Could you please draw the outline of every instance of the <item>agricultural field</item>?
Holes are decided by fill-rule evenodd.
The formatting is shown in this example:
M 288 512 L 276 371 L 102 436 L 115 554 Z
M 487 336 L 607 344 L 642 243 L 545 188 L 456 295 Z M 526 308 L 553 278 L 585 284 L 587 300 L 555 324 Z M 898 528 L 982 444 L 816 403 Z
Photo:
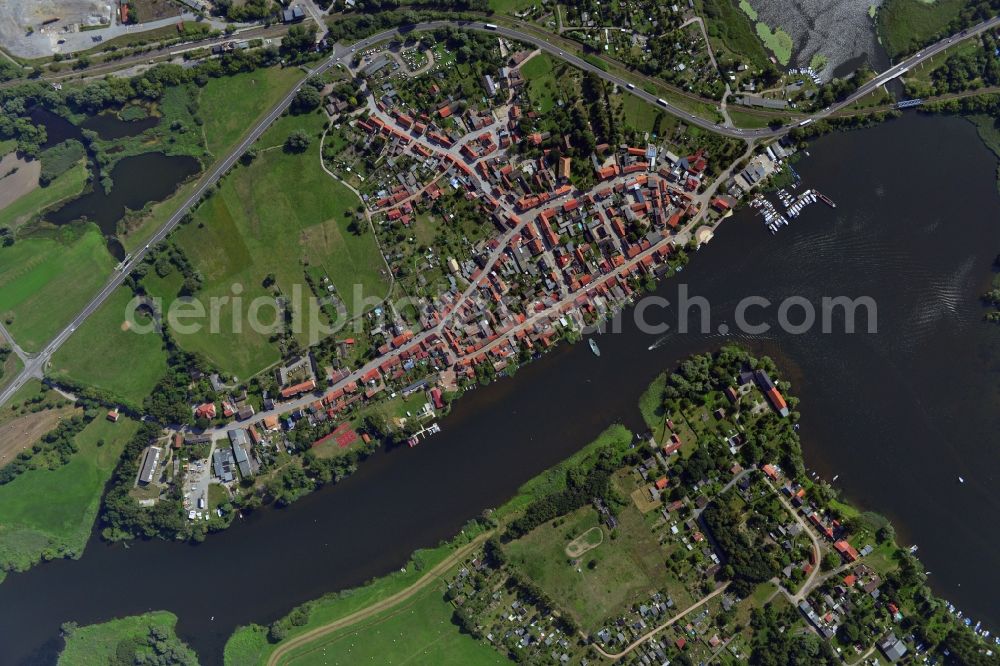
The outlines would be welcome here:
M 64 228 L 47 237 L 37 236 L 21 240 L 7 247 L 0 247 L 0 315 L 8 329 L 20 345 L 28 352 L 39 351 L 55 334 L 69 323 L 75 315 L 100 288 L 110 274 L 115 264 L 99 231 L 93 225 L 82 228 Z
M 55 354 L 51 362 L 52 376 L 96 387 L 133 405 L 140 405 L 167 369 L 166 356 L 161 336 L 156 330 L 141 334 L 130 329 L 126 316 L 126 309 L 132 298 L 131 292 L 122 286 L 104 303 Z M 149 324 L 148 317 L 136 313 L 136 324 Z
M 895 59 L 900 56 L 917 50 L 942 32 L 966 4 L 965 0 L 885 0 L 877 12 L 877 24 L 880 38 L 890 57 Z
M 94 523 L 104 488 L 128 440 L 138 430 L 138 423 L 123 417 L 115 424 L 99 416 L 85 427 L 74 439 L 77 449 L 68 462 L 54 469 L 39 468 L 24 472 L 8 483 L 0 486 L 0 514 L 4 517 L 0 529 L 0 570 L 23 570 L 39 560 L 61 557 L 77 557 L 82 553 Z M 46 497 L 45 503 L 36 500 L 40 497 Z
M 193 222 L 179 229 L 173 238 L 204 279 L 204 285 L 197 295 L 206 303 L 213 297 L 232 296 L 232 284 L 241 284 L 243 303 L 248 305 L 254 297 L 275 298 L 273 289 L 290 298 L 296 289 L 302 289 L 303 302 L 312 295 L 305 279 L 306 270 L 328 276 L 351 313 L 357 284 L 365 297 L 383 298 L 388 287 L 381 272 L 383 264 L 372 234 L 357 235 L 348 231 L 348 217 L 360 202 L 352 192 L 321 170 L 318 139 L 326 118 L 319 112 L 307 115 L 283 117 L 259 140 L 257 158 L 248 166 L 238 167 L 223 181 L 217 192 L 196 211 Z M 232 302 L 221 307 L 222 325 L 218 334 L 175 335 L 180 346 L 189 351 L 202 353 L 228 373 L 247 378 L 280 359 L 279 348 L 269 340 L 270 332 L 253 332 L 245 311 L 233 327 Z M 300 128 L 313 139 L 303 153 L 288 152 L 282 147 L 288 135 Z M 264 308 L 259 319 L 265 323 L 273 321 L 273 308 Z M 296 336 L 301 344 L 308 343 L 308 324 L 303 318 L 303 332 Z M 272 288 L 263 286 L 266 276 L 275 276 Z M 296 317 L 307 317 L 306 313 L 292 304 Z
M 28 448 L 44 435 L 56 427 L 60 420 L 80 414 L 79 410 L 71 406 L 66 405 L 32 412 L 27 410 L 22 413 L 6 410 L 8 416 L 0 424 L 0 466 L 4 465 L 15 457 L 20 451 Z
M 103 666 L 114 663 L 148 663 L 146 659 L 161 655 L 149 644 L 150 635 L 155 631 L 159 638 L 165 636 L 169 649 L 188 657 L 193 663 L 196 659 L 194 653 L 175 636 L 177 616 L 165 611 L 156 611 L 137 616 L 125 617 L 98 624 L 74 628 L 66 637 L 66 644 L 58 659 L 59 666 Z M 143 657 L 143 661 L 132 661 L 139 654 Z M 124 662 L 117 661 L 124 658 L 129 660 Z
M 18 342 L 29 351 L 36 351 L 96 292 L 114 263 L 97 231 L 89 227 L 35 233 L 0 252 L 0 312 Z M 93 146 L 104 158 L 104 174 L 122 157 L 157 151 L 170 155 L 190 155 L 200 159 L 206 155 L 205 138 L 212 140 L 211 146 L 219 151 L 236 141 L 250 124 L 289 89 L 301 72 L 295 69 L 270 68 L 246 75 L 210 79 L 202 91 L 193 85 L 170 87 L 158 102 L 126 107 L 120 116 L 148 115 L 161 120 L 141 133 L 114 140 L 98 139 Z M 16 227 L 30 220 L 39 210 L 82 192 L 89 174 L 82 161 L 55 178 L 49 186 L 36 188 L 0 211 L 0 226 Z M 151 204 L 144 210 L 129 214 L 120 226 L 125 246 L 132 250 L 144 240 L 155 225 L 162 223 L 194 185 L 189 182 L 163 202 Z M 261 95 L 239 95 L 236 90 L 255 86 L 259 80 Z M 220 114 L 220 99 L 227 97 L 239 100 Z M 213 112 L 198 108 L 198 95 L 204 95 Z M 203 137 L 194 114 L 206 116 Z M 72 120 L 82 122 L 82 116 Z M 37 307 L 44 302 L 48 307 Z

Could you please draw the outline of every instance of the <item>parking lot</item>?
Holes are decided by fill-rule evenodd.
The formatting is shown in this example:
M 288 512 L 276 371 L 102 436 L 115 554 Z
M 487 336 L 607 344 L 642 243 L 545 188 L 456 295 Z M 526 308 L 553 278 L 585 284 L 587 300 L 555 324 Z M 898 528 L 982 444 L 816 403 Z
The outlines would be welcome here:
M 186 511 L 206 512 L 208 504 L 208 488 L 212 480 L 211 467 L 211 457 L 207 459 L 195 461 L 185 464 L 184 505 Z

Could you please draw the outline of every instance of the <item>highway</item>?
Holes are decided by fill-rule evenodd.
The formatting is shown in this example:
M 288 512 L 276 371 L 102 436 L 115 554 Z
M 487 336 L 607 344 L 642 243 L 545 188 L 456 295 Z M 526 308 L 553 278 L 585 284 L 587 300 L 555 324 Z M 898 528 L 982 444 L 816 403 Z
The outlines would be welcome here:
M 624 79 L 606 71 L 533 35 L 501 26 L 488 27 L 483 22 L 442 20 L 422 23 L 383 31 L 348 46 L 336 45 L 331 56 L 315 68 L 310 70 L 303 79 L 322 73 L 343 62 L 349 62 L 354 53 L 365 50 L 385 40 L 415 32 L 451 27 L 496 34 L 532 45 L 583 70 L 591 73 L 659 107 L 691 124 L 725 135 L 746 140 L 776 137 L 789 131 L 795 124 L 779 128 L 745 129 L 723 127 L 678 108 L 631 84 Z M 150 248 L 165 238 L 219 179 L 289 106 L 297 91 L 297 85 L 218 163 L 200 181 L 192 193 L 134 256 L 110 278 L 104 287 L 40 353 L 29 355 L 21 372 L 0 394 L 0 406 L 4 405 L 30 378 L 42 376 L 47 362 L 86 319 L 123 283 L 130 272 L 144 259 Z M 830 115 L 960 41 L 973 37 L 1000 24 L 1000 17 L 994 17 L 926 48 L 900 63 L 879 74 L 844 100 L 825 109 L 799 125 Z

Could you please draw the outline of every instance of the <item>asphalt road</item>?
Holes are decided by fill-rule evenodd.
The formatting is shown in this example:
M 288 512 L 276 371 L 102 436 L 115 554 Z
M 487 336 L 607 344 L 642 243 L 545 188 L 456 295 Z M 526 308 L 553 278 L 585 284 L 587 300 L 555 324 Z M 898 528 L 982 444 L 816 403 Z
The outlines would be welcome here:
M 515 30 L 499 26 L 494 30 L 486 30 L 481 23 L 461 22 L 468 28 L 490 32 L 496 32 L 509 38 L 528 43 L 544 51 L 567 61 L 579 68 L 592 73 L 607 81 L 615 84 L 653 105 L 658 106 L 688 123 L 736 138 L 750 139 L 776 137 L 788 132 L 796 123 L 775 129 L 768 128 L 752 129 L 728 128 L 699 117 L 660 99 L 623 79 L 600 68 L 537 37 Z M 849 105 L 914 67 L 958 42 L 975 36 L 1000 24 L 1000 15 L 930 46 L 878 75 L 843 101 L 835 104 L 812 116 L 810 120 L 821 119 Z
M 152 247 L 167 236 L 187 213 L 216 182 L 289 106 L 297 91 L 297 85 L 250 132 L 234 149 L 203 178 L 190 196 L 154 235 L 77 315 L 42 351 L 29 357 L 21 373 L 0 394 L 0 407 L 32 377 L 41 377 L 47 362 L 84 321 L 123 283 L 129 273 L 141 262 Z M 657 98 L 627 81 L 549 43 L 538 37 L 506 27 L 487 28 L 483 22 L 463 21 L 434 21 L 384 31 L 348 46 L 337 45 L 332 55 L 303 78 L 322 73 L 342 62 L 350 60 L 355 52 L 364 50 L 384 40 L 414 32 L 448 26 L 501 35 L 536 47 L 598 76 L 692 124 L 735 138 L 750 139 L 776 137 L 792 129 L 794 125 L 773 129 L 751 129 L 727 128 L 694 115 Z M 832 105 L 799 125 L 824 117 L 846 106 L 958 42 L 975 36 L 1000 24 L 1000 17 L 995 17 L 928 47 L 878 75 L 842 102 Z

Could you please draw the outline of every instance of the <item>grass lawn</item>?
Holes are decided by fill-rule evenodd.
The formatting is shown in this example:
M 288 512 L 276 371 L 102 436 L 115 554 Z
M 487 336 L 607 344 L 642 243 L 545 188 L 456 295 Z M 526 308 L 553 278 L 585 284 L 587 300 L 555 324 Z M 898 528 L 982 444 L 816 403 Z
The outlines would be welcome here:
M 0 315 L 19 344 L 29 352 L 37 351 L 72 319 L 99 290 L 114 267 L 115 261 L 106 248 L 104 239 L 95 226 L 88 226 L 83 233 L 65 228 L 58 237 L 35 237 L 18 241 L 9 247 L 0 248 Z
M 489 8 L 495 12 L 505 14 L 513 14 L 537 4 L 535 0 L 489 0 Z
M 522 65 L 521 71 L 528 84 L 529 97 L 538 108 L 540 113 L 547 113 L 555 106 L 556 80 L 553 72 L 554 68 L 551 58 L 546 53 L 540 53 L 532 58 Z
M 128 289 L 121 286 L 69 339 L 52 358 L 52 371 L 55 378 L 63 377 L 100 388 L 132 404 L 139 405 L 163 375 L 167 366 L 166 355 L 160 335 L 155 331 L 141 334 L 125 328 L 125 311 L 133 296 Z M 137 323 L 147 323 L 149 319 L 136 314 Z
M 314 138 L 321 130 L 325 119 L 319 113 L 280 119 L 260 140 L 261 153 L 250 166 L 237 168 L 225 179 L 217 192 L 196 211 L 194 221 L 178 230 L 174 238 L 206 281 L 198 296 L 208 308 L 210 298 L 232 296 L 232 284 L 242 285 L 243 317 L 236 317 L 239 326 L 233 326 L 233 303 L 227 303 L 220 309 L 222 322 L 217 334 L 174 335 L 181 347 L 203 353 L 225 371 L 245 379 L 280 359 L 278 348 L 269 341 L 270 332 L 253 332 L 247 314 L 251 300 L 259 296 L 270 298 L 270 291 L 261 285 L 266 275 L 273 274 L 280 292 L 290 298 L 300 287 L 304 304 L 312 294 L 305 280 L 306 269 L 329 276 L 351 313 L 356 285 L 360 285 L 364 297 L 384 298 L 387 288 L 380 270 L 384 267 L 372 234 L 354 235 L 348 231 L 348 215 L 360 203 L 352 192 L 321 170 L 318 140 L 314 139 L 304 154 L 289 154 L 278 148 L 263 150 L 270 146 L 280 146 L 293 128 L 301 128 Z M 308 343 L 308 315 L 291 305 L 303 324 L 299 342 Z M 275 318 L 272 306 L 261 309 L 259 320 L 268 324 Z
M 949 25 L 966 3 L 964 0 L 885 0 L 877 14 L 878 29 L 882 42 L 890 57 L 894 58 L 915 51 L 930 41 Z
M 298 67 L 272 67 L 227 77 L 213 78 L 202 88 L 199 102 L 204 121 L 203 130 L 209 152 L 219 157 L 245 134 L 261 116 L 287 94 L 295 84 L 303 78 L 304 74 Z
M 14 229 L 27 222 L 41 211 L 59 202 L 74 197 L 82 192 L 87 181 L 89 173 L 85 161 L 81 160 L 78 164 L 58 176 L 47 187 L 38 187 L 15 200 L 0 211 L 0 227 L 8 227 Z
M 312 642 L 293 652 L 280 663 L 303 665 L 337 664 L 348 665 L 369 663 L 392 664 L 429 664 L 461 666 L 483 664 L 504 664 L 510 662 L 487 644 L 461 632 L 452 621 L 453 608 L 443 597 L 446 588 L 442 584 L 429 586 L 405 603 L 359 624 Z
M 158 627 L 173 636 L 178 617 L 166 611 L 156 611 L 137 616 L 132 616 L 77 628 L 67 639 L 58 661 L 59 666 L 102 666 L 116 662 L 116 653 L 120 644 L 126 641 L 145 641 L 151 628 Z M 153 657 L 151 650 L 148 657 Z
M 406 566 L 401 570 L 375 580 L 362 587 L 328 595 L 308 604 L 310 608 L 308 622 L 300 627 L 293 627 L 288 634 L 290 638 L 348 615 L 393 595 L 411 586 L 421 578 L 424 571 L 432 568 L 449 556 L 453 549 L 449 544 L 432 549 L 417 551 Z M 241 666 L 264 663 L 275 647 L 267 638 L 267 628 L 256 625 L 239 627 L 226 643 L 224 655 L 225 666 Z
M 16 377 L 23 367 L 23 365 L 19 357 L 12 352 L 0 368 L 0 388 L 4 387 Z
M 27 471 L 0 488 L 0 568 L 7 570 L 22 570 L 41 560 L 59 557 L 78 557 L 83 551 L 95 520 L 103 490 L 128 440 L 137 430 L 138 423 L 123 417 L 116 424 L 98 416 L 75 439 L 78 450 L 67 464 L 53 470 L 39 469 Z
M 765 116 L 749 113 L 741 110 L 733 105 L 729 105 L 727 109 L 731 119 L 736 127 L 745 128 L 763 128 L 768 126 L 768 122 L 776 116 Z M 789 117 L 779 117 L 783 123 L 789 123 Z
M 663 135 L 665 129 L 673 124 L 663 111 L 632 94 L 622 94 L 622 110 L 624 123 L 640 132 Z

